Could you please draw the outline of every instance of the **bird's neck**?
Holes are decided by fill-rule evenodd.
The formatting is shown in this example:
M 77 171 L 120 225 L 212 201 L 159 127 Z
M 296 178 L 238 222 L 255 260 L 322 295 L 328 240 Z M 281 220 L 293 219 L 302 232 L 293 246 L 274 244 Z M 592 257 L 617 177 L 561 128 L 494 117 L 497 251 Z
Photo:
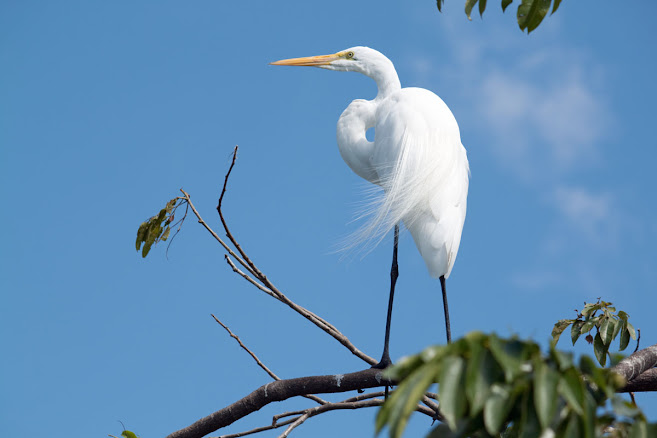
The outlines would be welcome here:
M 367 76 L 371 77 L 376 82 L 378 90 L 378 93 L 375 100 L 380 100 L 384 99 L 396 91 L 401 89 L 400 81 L 392 62 L 386 59 L 385 63 L 378 65 L 376 69 L 367 73 Z

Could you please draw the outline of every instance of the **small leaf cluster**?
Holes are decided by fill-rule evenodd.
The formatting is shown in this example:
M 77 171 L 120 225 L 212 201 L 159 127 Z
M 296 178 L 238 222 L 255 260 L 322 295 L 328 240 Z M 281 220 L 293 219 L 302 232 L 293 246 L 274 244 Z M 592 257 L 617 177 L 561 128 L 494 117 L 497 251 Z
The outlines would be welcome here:
M 564 331 L 571 325 L 571 338 L 573 346 L 582 334 L 587 334 L 586 338 L 589 343 L 593 343 L 595 357 L 601 366 L 605 366 L 611 342 L 620 335 L 620 351 L 626 350 L 631 338 L 636 340 L 636 331 L 628 320 L 629 316 L 625 311 L 616 311 L 611 302 L 607 302 L 599 300 L 595 303 L 587 303 L 581 313 L 578 314 L 576 319 L 564 319 L 557 322 L 552 331 L 552 341 L 555 345 Z M 596 330 L 595 337 L 589 333 L 595 328 Z
M 417 404 L 432 384 L 438 383 L 440 408 L 444 422 L 431 430 L 427 437 L 474 437 L 478 438 L 501 437 L 584 437 L 613 436 L 648 437 L 648 430 L 657 432 L 654 426 L 647 424 L 644 416 L 638 409 L 616 395 L 616 390 L 625 384 L 623 378 L 607 369 L 597 367 L 592 359 L 584 355 L 576 366 L 571 355 L 558 351 L 552 344 L 547 355 L 543 355 L 537 343 L 512 338 L 504 339 L 476 331 L 449 345 L 429 347 L 419 354 L 404 359 L 386 371 L 387 376 L 401 382 L 380 410 L 376 419 L 377 434 L 387 425 L 390 438 L 400 437 Z M 608 400 L 612 400 L 612 411 L 598 415 Z
M 182 202 L 180 198 L 174 198 L 168 202 L 164 208 L 156 215 L 141 224 L 137 232 L 136 245 L 136 251 L 142 250 L 142 257 L 146 257 L 153 245 L 160 241 L 166 241 L 170 235 L 171 225 L 174 219 L 176 209 Z
M 560 6 L 561 0 L 531 0 L 521 0 L 521 4 L 518 6 L 517 17 L 518 24 L 521 30 L 530 33 L 538 27 L 550 10 L 551 5 L 552 9 L 551 14 L 554 14 Z M 487 4 L 487 0 L 466 0 L 465 5 L 465 12 L 470 21 L 472 11 L 475 5 L 479 4 L 478 9 L 482 17 Z M 507 7 L 511 4 L 513 0 L 501 0 L 501 6 L 504 13 Z M 442 6 L 445 0 L 437 0 L 437 8 L 442 13 Z

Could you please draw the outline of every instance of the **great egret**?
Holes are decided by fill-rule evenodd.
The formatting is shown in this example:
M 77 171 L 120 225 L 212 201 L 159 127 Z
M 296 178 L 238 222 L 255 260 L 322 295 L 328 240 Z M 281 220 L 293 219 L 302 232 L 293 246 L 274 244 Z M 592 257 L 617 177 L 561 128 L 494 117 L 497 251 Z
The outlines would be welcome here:
M 337 142 L 342 158 L 357 175 L 383 188 L 384 196 L 364 234 L 371 236 L 386 232 L 394 227 L 394 242 L 391 281 L 384 347 L 381 361 L 375 367 L 384 368 L 391 363 L 388 347 L 394 291 L 398 274 L 397 257 L 399 222 L 403 222 L 410 232 L 431 276 L 440 279 L 444 307 L 447 341 L 451 342 L 451 335 L 445 281 L 450 275 L 458 250 L 466 213 L 467 194 L 469 183 L 469 165 L 456 120 L 444 102 L 432 92 L 421 88 L 402 88 L 396 71 L 391 61 L 381 53 L 368 47 L 354 47 L 334 54 L 281 60 L 270 64 L 289 66 L 309 66 L 332 70 L 359 72 L 373 79 L 379 89 L 374 100 L 355 99 L 344 111 L 337 122 Z M 366 131 L 374 127 L 374 143 L 366 139 Z

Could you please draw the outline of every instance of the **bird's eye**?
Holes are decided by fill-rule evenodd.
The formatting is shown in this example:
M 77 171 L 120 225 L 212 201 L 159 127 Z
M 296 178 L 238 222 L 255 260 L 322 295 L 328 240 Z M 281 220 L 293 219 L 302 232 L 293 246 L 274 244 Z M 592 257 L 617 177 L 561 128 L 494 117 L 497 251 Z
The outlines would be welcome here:
M 347 53 L 346 56 L 347 59 L 352 59 L 354 56 L 354 52 L 351 51 Z

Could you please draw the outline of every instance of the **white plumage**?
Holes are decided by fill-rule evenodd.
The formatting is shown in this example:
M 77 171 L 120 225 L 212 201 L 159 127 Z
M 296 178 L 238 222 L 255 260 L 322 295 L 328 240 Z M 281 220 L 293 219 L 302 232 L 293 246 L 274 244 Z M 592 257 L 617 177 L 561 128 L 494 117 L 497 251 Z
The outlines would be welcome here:
M 365 47 L 354 47 L 335 54 L 283 60 L 271 64 L 278 65 L 312 66 L 333 70 L 359 72 L 372 78 L 377 83 L 378 93 L 374 100 L 356 99 L 344 110 L 337 123 L 337 141 L 342 158 L 357 175 L 383 188 L 384 195 L 371 220 L 364 228 L 361 239 L 379 237 L 402 221 L 409 231 L 432 277 L 449 277 L 458 251 L 466 212 L 469 177 L 469 167 L 465 149 L 461 143 L 457 122 L 446 104 L 433 92 L 420 88 L 401 88 L 399 78 L 391 61 L 378 51 Z M 374 142 L 367 141 L 366 131 L 374 127 Z M 446 297 L 443 283 L 443 296 Z

